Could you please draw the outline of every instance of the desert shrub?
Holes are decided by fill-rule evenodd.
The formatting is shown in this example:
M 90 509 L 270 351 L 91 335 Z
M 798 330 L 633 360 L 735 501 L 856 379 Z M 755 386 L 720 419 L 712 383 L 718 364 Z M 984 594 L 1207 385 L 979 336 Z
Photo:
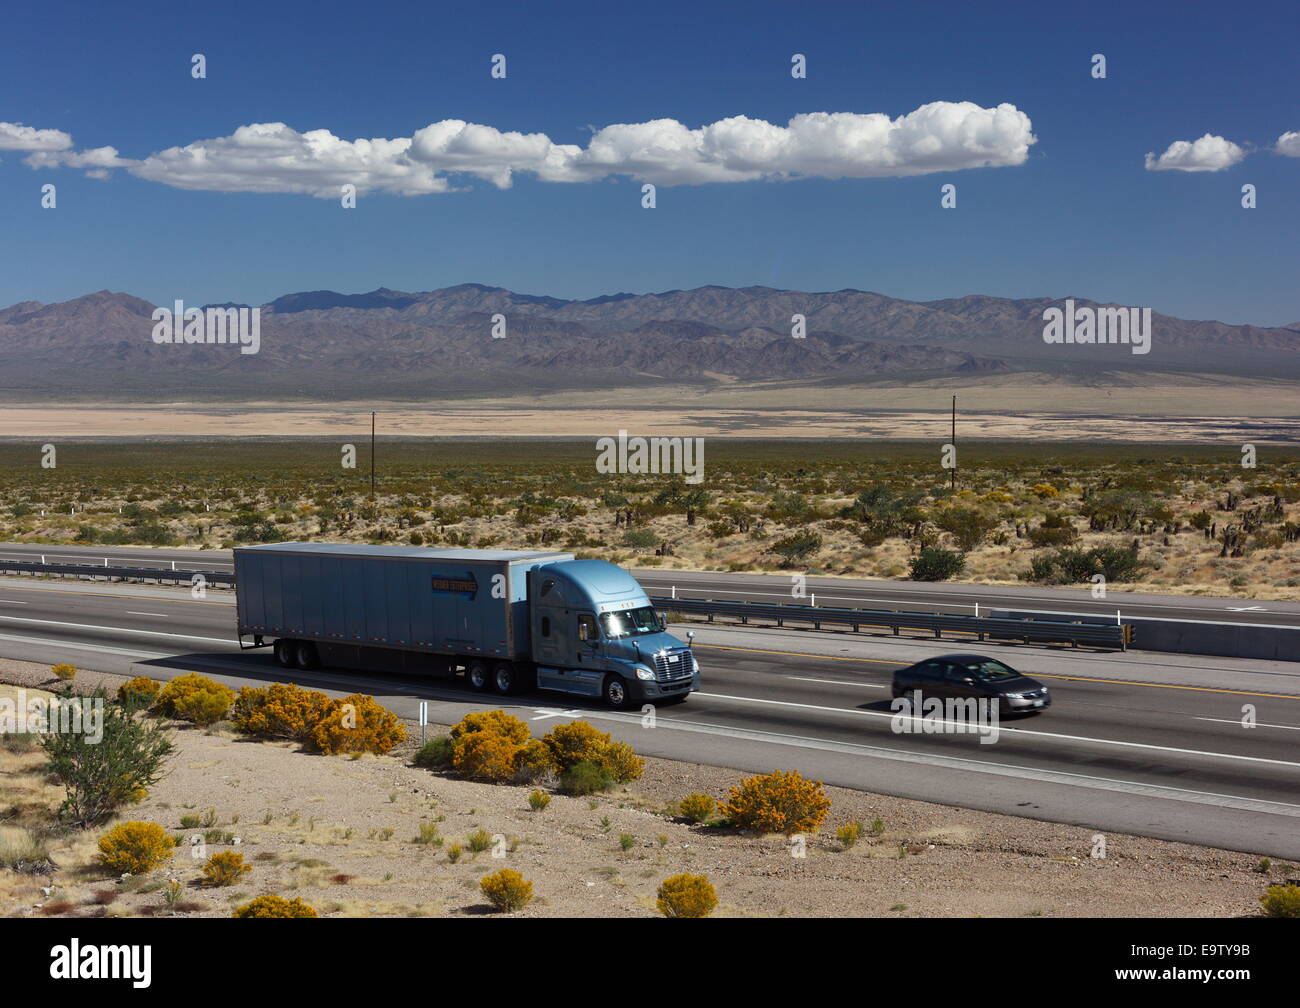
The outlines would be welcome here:
M 405 729 L 395 715 L 369 695 L 353 694 L 340 701 L 334 701 L 328 712 L 314 727 L 311 734 L 311 742 L 314 748 L 325 754 L 354 753 L 385 754 L 406 737 Z
M 492 843 L 492 835 L 482 829 L 478 829 L 468 835 L 466 844 L 471 851 L 476 854 L 481 853 L 491 847 Z
M 252 901 L 235 909 L 232 914 L 232 918 L 314 918 L 319 915 L 310 905 L 303 903 L 301 899 L 286 900 L 274 894 L 263 894 Z
M 509 736 L 492 731 L 476 731 L 463 736 L 453 744 L 452 765 L 457 775 L 467 779 L 498 783 L 514 780 L 524 747 Z
M 683 873 L 664 880 L 658 887 L 656 905 L 660 913 L 669 918 L 706 918 L 717 905 L 716 891 L 705 875 L 692 875 Z
M 451 766 L 453 747 L 451 737 L 447 735 L 441 735 L 428 740 L 417 751 L 412 759 L 415 766 L 431 769 L 445 769 Z
M 0 826 L 0 868 L 19 872 L 47 864 L 49 859 L 47 846 L 37 835 L 26 829 L 12 826 Z
M 137 875 L 145 874 L 167 862 L 172 855 L 176 843 L 173 838 L 159 823 L 132 821 L 119 824 L 98 840 L 99 860 L 109 870 Z
M 624 833 L 619 836 L 619 845 L 621 850 L 625 852 L 630 850 L 636 843 L 635 835 Z
M 550 752 L 555 768 L 562 774 L 583 762 L 595 764 L 605 770 L 613 782 L 626 783 L 640 777 L 644 769 L 644 763 L 626 743 L 613 741 L 609 734 L 601 732 L 585 721 L 578 720 L 558 725 L 544 737 L 543 741 Z
M 723 814 L 738 828 L 763 833 L 783 833 L 787 835 L 805 832 L 815 832 L 831 807 L 831 801 L 825 795 L 820 782 L 808 781 L 795 771 L 778 771 L 770 774 L 749 777 L 731 789 L 728 801 L 722 805 Z
M 557 769 L 550 750 L 541 739 L 531 738 L 517 757 L 515 780 L 520 783 L 534 783 L 545 779 L 555 773 Z
M 65 663 L 60 663 L 52 666 L 51 671 L 52 675 L 62 681 L 67 682 L 71 682 L 74 678 L 78 670 L 73 665 Z
M 221 692 L 209 691 L 196 691 L 185 694 L 174 702 L 175 715 L 178 719 L 203 727 L 210 726 L 223 718 L 229 710 L 232 694 L 228 689 Z
M 594 762 L 582 761 L 561 772 L 559 776 L 559 787 L 563 793 L 576 796 L 583 796 L 608 790 L 615 784 L 614 779 L 606 768 Z
M 210 693 L 225 697 L 227 709 L 234 698 L 234 692 L 222 685 L 200 674 L 190 672 L 177 677 L 167 682 L 158 693 L 152 708 L 156 713 L 168 717 L 180 717 L 177 706 L 180 699 L 195 693 Z
M 937 547 L 924 548 L 910 563 L 910 576 L 912 580 L 929 582 L 942 581 L 957 576 L 965 570 L 965 559 L 960 553 Z
M 60 703 L 98 703 L 102 705 L 102 736 L 97 743 L 84 732 L 52 732 L 41 735 L 40 743 L 48 759 L 47 771 L 66 788 L 66 796 L 60 810 L 64 818 L 83 825 L 94 825 L 105 821 L 122 806 L 142 799 L 150 788 L 161 778 L 165 761 L 175 751 L 164 728 L 156 722 L 135 717 L 131 708 L 108 703 L 102 686 L 89 697 L 78 700 L 65 698 Z
M 769 549 L 781 559 L 782 565 L 788 567 L 804 562 L 822 547 L 823 542 L 820 536 L 811 532 L 800 532 L 781 539 L 774 543 Z
M 1036 547 L 1059 546 L 1069 546 L 1078 540 L 1078 532 L 1066 516 L 1055 513 L 1050 513 L 1045 516 L 1041 525 L 1028 531 L 1028 536 L 1032 545 Z
M 1030 492 L 1041 499 L 1047 499 L 1054 498 L 1059 496 L 1059 490 L 1051 484 L 1045 483 L 1038 483 L 1030 487 Z
M 545 735 L 543 741 L 549 750 L 558 769 L 564 771 L 581 762 L 598 762 L 610 740 L 610 736 L 600 731 L 584 720 L 576 720 L 571 722 L 557 725 Z
M 854 846 L 859 840 L 863 831 L 862 822 L 851 821 L 837 828 L 836 835 L 843 849 L 847 850 Z
M 481 879 L 480 888 L 485 898 L 500 912 L 512 912 L 526 906 L 533 899 L 533 885 L 522 874 L 511 869 L 502 869 Z
M 527 756 L 530 768 L 535 764 L 536 748 L 530 748 L 532 738 L 527 723 L 501 710 L 469 713 L 451 728 L 451 767 L 457 775 L 469 779 L 500 783 L 516 779 Z
M 620 545 L 635 549 L 646 549 L 653 548 L 658 540 L 656 534 L 652 529 L 630 529 L 623 534 Z
M 252 871 L 252 866 L 245 863 L 242 855 L 233 851 L 223 851 L 212 855 L 201 869 L 204 885 L 215 887 L 230 886 Z
M 682 817 L 693 823 L 705 822 L 715 811 L 716 803 L 712 797 L 703 793 L 690 793 L 678 803 L 678 808 Z
M 1145 566 L 1139 558 L 1137 551 L 1129 546 L 1101 546 L 1089 550 L 1063 549 L 1045 557 L 1033 558 L 1028 576 L 1035 581 L 1051 583 L 1077 584 L 1091 581 L 1094 576 L 1101 575 L 1109 582 L 1124 582 L 1136 580 Z
M 1300 885 L 1288 883 L 1270 885 L 1264 894 L 1259 897 L 1266 916 L 1284 918 L 1300 918 Z
M 601 763 L 609 772 L 616 783 L 626 783 L 640 778 L 644 770 L 645 760 L 636 755 L 629 744 L 619 741 L 613 741 L 606 748 L 601 758 Z
M 119 703 L 130 706 L 134 709 L 142 709 L 151 706 L 155 700 L 160 689 L 159 685 L 156 681 L 144 676 L 137 676 L 120 686 L 115 697 Z
M 539 789 L 535 789 L 529 795 L 528 799 L 531 810 L 535 812 L 539 812 L 545 809 L 551 802 L 551 796 L 545 792 Z
M 311 743 L 313 732 L 331 710 L 334 702 L 323 693 L 304 689 L 294 684 L 275 683 L 265 688 L 243 687 L 231 707 L 231 721 L 239 731 L 255 736 L 290 739 L 306 744 Z
M 938 513 L 935 519 L 937 527 L 951 534 L 956 540 L 961 551 L 968 552 L 978 546 L 999 524 L 996 518 L 976 508 L 951 506 Z

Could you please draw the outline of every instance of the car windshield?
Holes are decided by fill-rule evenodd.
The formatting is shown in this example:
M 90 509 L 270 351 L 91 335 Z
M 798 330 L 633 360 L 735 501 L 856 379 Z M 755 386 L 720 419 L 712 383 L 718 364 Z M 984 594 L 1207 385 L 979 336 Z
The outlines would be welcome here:
M 635 609 L 612 613 L 605 613 L 601 615 L 603 633 L 607 639 L 611 639 L 655 633 L 660 630 L 658 619 L 653 607 L 647 606 Z
M 964 674 L 982 682 L 993 682 L 1017 678 L 1019 674 L 1007 666 L 995 660 L 975 661 L 977 662 L 963 662 L 959 666 Z

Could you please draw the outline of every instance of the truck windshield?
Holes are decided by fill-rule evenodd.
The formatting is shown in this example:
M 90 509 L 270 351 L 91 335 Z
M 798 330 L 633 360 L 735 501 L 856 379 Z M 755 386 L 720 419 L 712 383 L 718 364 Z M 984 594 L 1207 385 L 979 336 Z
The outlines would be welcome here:
M 604 635 L 607 639 L 611 639 L 655 633 L 660 630 L 658 619 L 653 607 L 648 606 L 615 613 L 605 613 L 601 615 L 602 626 Z

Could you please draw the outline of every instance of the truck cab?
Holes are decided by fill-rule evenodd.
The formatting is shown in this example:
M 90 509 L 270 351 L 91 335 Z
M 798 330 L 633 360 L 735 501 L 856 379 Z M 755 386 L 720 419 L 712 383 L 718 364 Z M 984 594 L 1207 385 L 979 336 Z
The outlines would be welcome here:
M 681 698 L 699 688 L 699 667 L 690 647 L 666 632 L 664 623 L 635 579 L 623 569 L 602 560 L 582 559 L 539 565 L 528 572 L 532 652 L 539 687 L 601 698 L 615 709 Z

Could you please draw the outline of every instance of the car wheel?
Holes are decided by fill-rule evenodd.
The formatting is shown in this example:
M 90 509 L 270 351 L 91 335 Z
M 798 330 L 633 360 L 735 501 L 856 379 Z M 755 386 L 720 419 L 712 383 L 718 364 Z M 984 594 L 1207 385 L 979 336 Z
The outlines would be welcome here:
M 625 683 L 621 677 L 611 675 L 606 678 L 602 689 L 602 693 L 606 704 L 613 709 L 624 709 L 630 704 L 630 696 Z
M 286 638 L 280 638 L 275 641 L 273 647 L 273 653 L 277 662 L 281 667 L 288 668 L 296 667 L 295 642 Z
M 517 691 L 518 679 L 515 668 L 512 664 L 503 662 L 496 665 L 493 671 L 493 684 L 497 693 L 504 695 L 511 695 Z
M 475 660 L 468 665 L 465 675 L 468 684 L 475 692 L 486 692 L 491 686 L 492 681 L 485 663 Z
M 309 641 L 298 642 L 295 651 L 295 664 L 299 670 L 312 670 L 318 668 L 320 663 L 316 645 Z

